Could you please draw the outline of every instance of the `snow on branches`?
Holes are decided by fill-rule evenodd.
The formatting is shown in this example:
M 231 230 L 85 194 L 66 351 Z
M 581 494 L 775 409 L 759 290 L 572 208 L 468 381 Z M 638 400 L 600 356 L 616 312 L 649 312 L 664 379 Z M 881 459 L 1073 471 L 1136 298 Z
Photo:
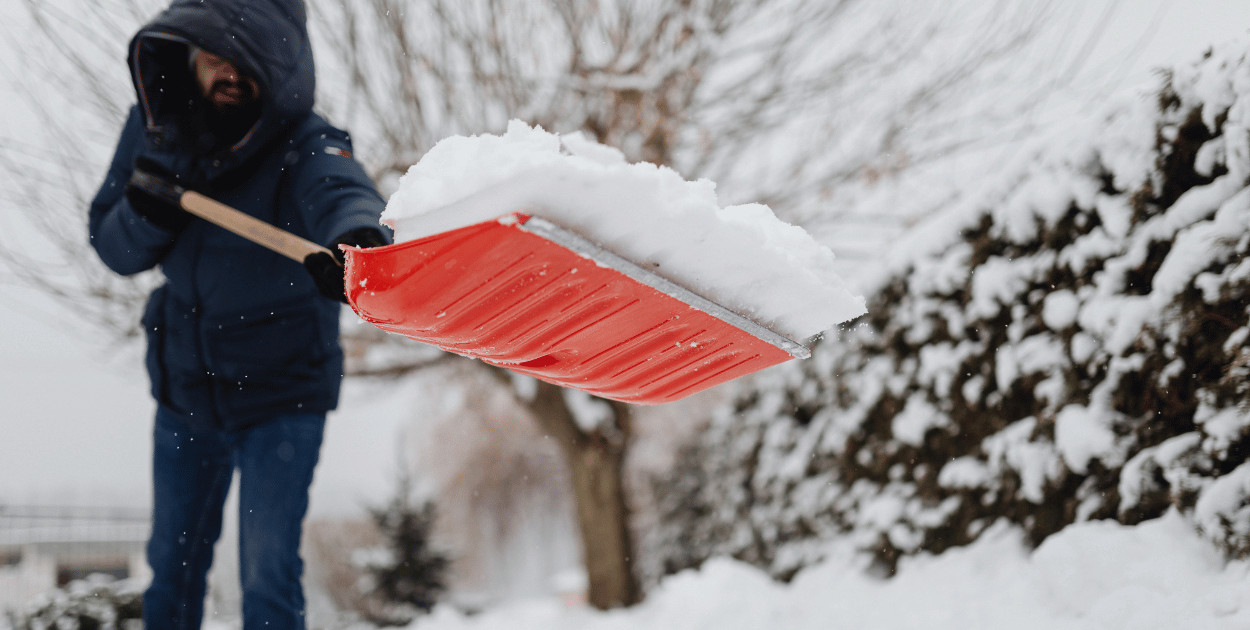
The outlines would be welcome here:
M 1250 41 L 1214 50 L 1196 63 L 1168 71 L 1153 100 L 1137 99 L 1083 125 L 1071 124 L 1013 170 L 998 172 L 988 192 L 916 229 L 918 241 L 903 244 L 869 303 L 867 315 L 816 347 L 814 359 L 771 372 L 749 384 L 691 448 L 669 487 L 659 553 L 663 570 L 677 570 L 714 555 L 734 555 L 785 579 L 820 557 L 822 539 L 850 535 L 889 572 L 901 555 L 968 544 L 998 520 L 1019 525 L 1035 544 L 1073 522 L 1100 518 L 1136 523 L 1176 509 L 1230 556 L 1250 556 L 1250 464 L 1244 464 L 1250 437 L 1250 186 Z

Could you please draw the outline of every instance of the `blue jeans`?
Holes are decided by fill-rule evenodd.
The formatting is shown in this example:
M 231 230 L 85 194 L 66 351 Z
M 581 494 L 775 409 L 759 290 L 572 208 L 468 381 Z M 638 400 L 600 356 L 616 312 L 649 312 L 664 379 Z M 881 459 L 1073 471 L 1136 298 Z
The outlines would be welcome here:
M 155 419 L 153 472 L 154 498 L 152 529 L 147 551 L 154 578 L 144 597 L 145 626 L 148 630 L 200 628 L 214 544 L 221 533 L 223 507 L 236 467 L 239 471 L 239 558 L 244 628 L 305 629 L 302 583 L 303 564 L 299 551 L 303 519 L 307 511 L 309 490 L 321 446 L 325 422 L 324 414 L 283 415 L 236 433 L 193 425 L 160 407 Z

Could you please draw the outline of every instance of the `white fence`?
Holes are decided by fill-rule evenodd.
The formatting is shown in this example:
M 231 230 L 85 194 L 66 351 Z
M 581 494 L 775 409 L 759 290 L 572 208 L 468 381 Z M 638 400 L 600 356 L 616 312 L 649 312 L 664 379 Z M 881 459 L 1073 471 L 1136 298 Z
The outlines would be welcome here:
M 7 612 L 19 611 L 40 595 L 76 579 L 99 573 L 121 578 L 146 577 L 148 571 L 144 559 L 144 548 L 149 528 L 149 515 L 146 510 L 128 509 L 0 505 L 0 619 Z

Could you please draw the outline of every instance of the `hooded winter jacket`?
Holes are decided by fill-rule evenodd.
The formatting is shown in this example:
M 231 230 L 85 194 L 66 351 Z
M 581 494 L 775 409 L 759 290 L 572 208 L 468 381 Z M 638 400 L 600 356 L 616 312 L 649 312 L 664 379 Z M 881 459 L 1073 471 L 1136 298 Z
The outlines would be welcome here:
M 176 176 L 181 184 L 274 225 L 326 245 L 350 229 L 378 226 L 384 202 L 352 154 L 348 136 L 313 112 L 314 70 L 302 0 L 177 0 L 137 33 L 130 45 L 129 62 L 138 99 L 125 124 L 110 169 L 90 208 L 89 229 L 92 245 L 109 268 L 126 276 L 159 266 L 167 281 L 150 296 L 143 320 L 148 339 L 147 364 L 156 401 L 193 422 L 229 429 L 246 427 L 281 412 L 324 412 L 336 407 L 342 373 L 342 353 L 338 343 L 339 303 L 321 297 L 303 266 L 197 218 L 177 235 L 163 230 L 138 215 L 123 195 L 137 158 L 149 159 Z M 238 124 L 224 124 L 199 93 L 189 61 L 191 45 L 224 58 L 259 83 L 258 107 Z

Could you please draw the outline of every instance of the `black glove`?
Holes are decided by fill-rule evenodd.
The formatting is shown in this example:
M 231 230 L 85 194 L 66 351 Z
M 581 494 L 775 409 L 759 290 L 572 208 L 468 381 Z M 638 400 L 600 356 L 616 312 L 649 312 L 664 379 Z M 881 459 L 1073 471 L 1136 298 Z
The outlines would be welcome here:
M 319 291 L 324 297 L 346 303 L 345 286 L 345 255 L 337 246 L 348 245 L 363 248 L 383 246 L 389 243 L 381 231 L 374 228 L 356 228 L 337 237 L 329 247 L 332 253 L 319 252 L 308 255 L 303 262 L 306 269 L 312 277 Z
M 136 162 L 134 171 L 125 188 L 125 196 L 136 212 L 149 222 L 166 231 L 176 234 L 185 229 L 193 217 L 180 207 L 179 198 L 184 190 L 170 173 L 154 162 L 145 158 L 139 158 Z

